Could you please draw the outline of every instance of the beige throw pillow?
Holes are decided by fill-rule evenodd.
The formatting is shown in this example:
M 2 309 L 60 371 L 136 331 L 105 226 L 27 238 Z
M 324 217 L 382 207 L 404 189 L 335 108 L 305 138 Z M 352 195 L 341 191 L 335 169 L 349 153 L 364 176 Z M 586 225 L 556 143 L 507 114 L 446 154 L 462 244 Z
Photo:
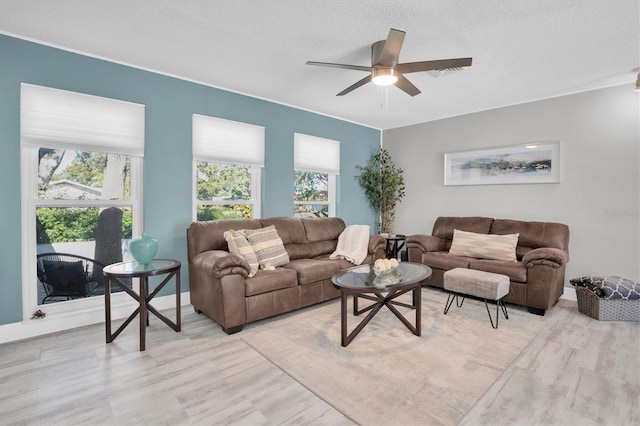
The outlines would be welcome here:
M 224 238 L 227 242 L 229 248 L 229 252 L 238 256 L 245 260 L 249 265 L 251 269 L 250 270 L 249 277 L 253 277 L 257 273 L 259 266 L 258 259 L 251 245 L 240 231 L 230 230 L 223 233 Z
M 519 234 L 495 235 L 497 234 L 480 234 L 454 229 L 452 244 L 448 254 L 459 256 L 516 262 L 516 250 Z
M 254 230 L 245 230 L 245 234 L 257 257 L 260 266 L 264 269 L 285 265 L 291 261 L 284 247 L 283 242 L 279 236 L 274 225 L 271 225 L 267 227 Z

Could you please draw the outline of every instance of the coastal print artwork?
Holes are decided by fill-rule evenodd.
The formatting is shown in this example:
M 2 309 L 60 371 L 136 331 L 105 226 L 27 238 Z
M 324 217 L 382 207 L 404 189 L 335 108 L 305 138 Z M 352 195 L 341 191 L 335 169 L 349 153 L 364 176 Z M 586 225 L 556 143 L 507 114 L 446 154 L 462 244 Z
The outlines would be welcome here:
M 504 184 L 547 183 L 559 183 L 559 141 L 554 142 L 543 142 L 514 146 L 449 153 L 445 153 L 444 180 L 444 185 L 471 185 Z

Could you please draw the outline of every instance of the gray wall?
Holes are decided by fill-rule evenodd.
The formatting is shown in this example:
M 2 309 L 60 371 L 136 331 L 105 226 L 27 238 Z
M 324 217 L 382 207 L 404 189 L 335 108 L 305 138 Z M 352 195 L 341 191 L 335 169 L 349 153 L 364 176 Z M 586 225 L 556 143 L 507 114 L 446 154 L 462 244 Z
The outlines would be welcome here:
M 406 196 L 399 206 L 394 231 L 403 234 L 430 233 L 435 219 L 439 216 L 483 216 L 524 220 L 552 221 L 566 223 L 571 229 L 570 254 L 565 286 L 572 277 L 592 274 L 617 275 L 640 281 L 639 171 L 640 117 L 640 94 L 634 91 L 632 85 L 625 85 L 487 111 L 384 131 L 383 146 L 389 150 L 394 160 L 405 172 Z M 443 186 L 444 152 L 512 145 L 551 140 L 560 140 L 561 184 Z

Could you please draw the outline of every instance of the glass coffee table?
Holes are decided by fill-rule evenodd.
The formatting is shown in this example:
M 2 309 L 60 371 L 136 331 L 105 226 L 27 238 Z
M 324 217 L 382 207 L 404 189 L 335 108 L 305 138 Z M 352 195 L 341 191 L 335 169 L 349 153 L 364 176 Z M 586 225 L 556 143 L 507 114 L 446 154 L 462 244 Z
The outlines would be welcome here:
M 333 276 L 332 281 L 335 287 L 341 291 L 341 344 L 345 348 L 385 305 L 414 335 L 421 336 L 421 283 L 431 275 L 432 271 L 429 267 L 420 264 L 408 262 L 400 262 L 393 274 L 376 276 L 373 271 L 373 267 L 369 265 L 357 266 L 346 270 Z M 350 334 L 347 330 L 347 300 L 349 295 L 353 295 L 353 314 L 357 316 L 365 312 L 369 312 L 367 316 L 359 323 Z M 396 306 L 408 307 L 415 310 L 415 326 L 411 324 L 403 314 L 399 312 Z M 411 291 L 413 292 L 412 304 L 400 302 L 394 299 Z M 358 309 L 358 301 L 359 297 L 376 302 L 362 309 Z

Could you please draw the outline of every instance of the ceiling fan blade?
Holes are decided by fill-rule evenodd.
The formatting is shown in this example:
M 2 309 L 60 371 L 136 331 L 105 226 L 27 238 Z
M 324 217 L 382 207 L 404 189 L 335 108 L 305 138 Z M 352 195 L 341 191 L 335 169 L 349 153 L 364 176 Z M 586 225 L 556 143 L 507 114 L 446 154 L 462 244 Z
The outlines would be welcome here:
M 409 73 L 435 70 L 452 68 L 465 67 L 471 66 L 472 62 L 472 58 L 457 58 L 455 59 L 451 59 L 427 61 L 415 62 L 398 64 L 396 67 L 397 71 L 404 74 Z
M 336 95 L 337 96 L 343 96 L 356 89 L 371 81 L 372 76 L 368 74 L 368 76 L 360 80 L 347 88 Z
M 402 75 L 398 75 L 398 80 L 395 84 L 396 86 L 411 96 L 415 96 L 421 93 L 421 91 L 407 79 Z
M 307 61 L 306 64 L 311 65 L 329 67 L 354 70 L 370 72 L 372 71 L 372 67 L 353 65 L 345 64 L 329 63 L 323 62 Z
M 399 58 L 400 50 L 401 50 L 404 39 L 406 33 L 403 31 L 391 28 L 389 32 L 386 40 L 379 54 L 375 55 L 373 65 L 379 65 L 393 67 L 397 65 Z

